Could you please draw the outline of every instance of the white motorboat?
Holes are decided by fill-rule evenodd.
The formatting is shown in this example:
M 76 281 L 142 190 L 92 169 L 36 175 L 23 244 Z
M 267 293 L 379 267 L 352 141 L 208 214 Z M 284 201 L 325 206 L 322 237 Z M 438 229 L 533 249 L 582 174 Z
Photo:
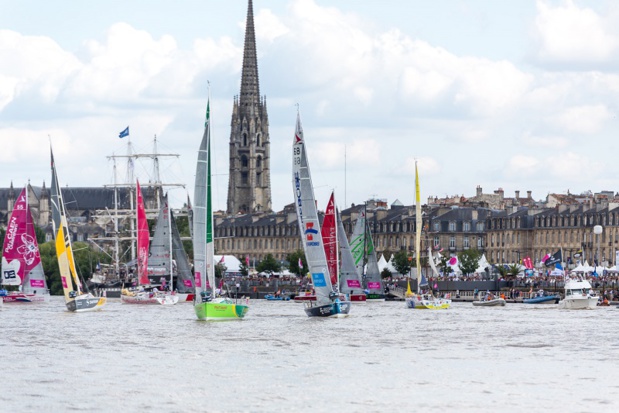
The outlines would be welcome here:
M 558 302 L 559 308 L 566 309 L 592 309 L 596 308 L 598 301 L 598 297 L 591 288 L 591 284 L 586 279 L 567 279 L 564 287 L 565 295 L 563 299 Z

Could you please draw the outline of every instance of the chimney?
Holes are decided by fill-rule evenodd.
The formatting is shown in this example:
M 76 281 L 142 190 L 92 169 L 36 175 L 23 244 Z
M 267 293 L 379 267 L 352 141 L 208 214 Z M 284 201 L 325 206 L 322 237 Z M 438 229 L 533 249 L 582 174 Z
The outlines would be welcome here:
M 520 192 L 521 191 L 517 190 L 515 192 L 515 198 L 518 199 L 520 198 Z
M 533 191 L 529 190 L 527 192 L 527 198 L 530 199 L 532 198 L 532 192 Z
M 476 189 L 476 196 L 479 197 L 482 195 L 482 188 L 479 184 Z

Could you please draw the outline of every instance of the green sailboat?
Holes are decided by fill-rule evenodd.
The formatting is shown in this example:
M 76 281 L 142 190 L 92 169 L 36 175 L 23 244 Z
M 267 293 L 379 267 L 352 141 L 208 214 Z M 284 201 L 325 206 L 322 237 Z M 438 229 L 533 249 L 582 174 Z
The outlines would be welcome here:
M 195 182 L 194 196 L 195 202 L 193 209 L 193 232 L 195 283 L 196 293 L 194 303 L 194 309 L 198 320 L 223 320 L 242 319 L 248 311 L 248 306 L 246 300 L 234 300 L 228 297 L 218 296 L 215 281 L 215 270 L 213 232 L 214 228 L 213 221 L 211 191 L 211 160 L 210 137 L 210 99 L 207 108 L 204 134 L 199 148 Z

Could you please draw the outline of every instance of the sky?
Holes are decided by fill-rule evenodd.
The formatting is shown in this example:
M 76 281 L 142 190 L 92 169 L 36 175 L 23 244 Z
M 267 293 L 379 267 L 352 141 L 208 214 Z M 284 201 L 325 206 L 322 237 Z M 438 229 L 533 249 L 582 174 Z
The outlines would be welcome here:
M 507 197 L 532 191 L 533 198 L 543 201 L 548 193 L 619 191 L 618 133 L 619 129 L 619 3 L 611 0 L 381 0 L 254 0 L 260 91 L 267 98 L 270 132 L 272 204 L 276 212 L 293 201 L 291 152 L 297 107 L 300 111 L 318 205 L 325 205 L 332 189 L 341 208 L 373 198 L 414 205 L 414 166 L 418 162 L 422 197 L 473 196 L 478 185 L 488 194 L 502 187 Z M 161 158 L 160 171 L 162 181 L 186 185 L 169 189 L 173 207 L 180 207 L 193 192 L 195 167 L 210 85 L 215 209 L 226 209 L 230 124 L 234 96 L 239 94 L 247 0 L 200 0 L 68 1 L 0 0 L 0 187 L 50 184 L 49 147 L 51 140 L 61 186 L 76 187 L 102 186 L 126 181 L 125 160 L 117 158 L 115 174 L 112 155 L 126 155 L 129 140 L 135 152 L 152 154 L 155 135 L 159 152 L 180 156 Z M 142 185 L 154 178 L 151 163 L 142 158 L 134 169 Z M 119 139 L 117 134 L 129 125 L 130 138 Z

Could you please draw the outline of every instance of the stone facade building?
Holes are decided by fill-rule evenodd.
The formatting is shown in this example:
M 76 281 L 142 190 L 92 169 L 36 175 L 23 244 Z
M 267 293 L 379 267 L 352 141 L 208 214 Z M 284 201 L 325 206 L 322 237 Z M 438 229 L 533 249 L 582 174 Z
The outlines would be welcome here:
M 476 249 L 485 254 L 489 263 L 518 263 L 528 256 L 538 265 L 543 256 L 562 249 L 564 260 L 569 265 L 575 265 L 576 255 L 593 265 L 596 255 L 602 265 L 615 265 L 615 252 L 619 247 L 619 198 L 611 193 L 603 192 L 598 194 L 587 193 L 578 195 L 549 194 L 545 202 L 532 200 L 530 194 L 525 198 L 501 198 L 504 209 L 494 209 L 477 205 L 465 196 L 456 202 L 430 204 L 422 206 L 422 258 L 427 256 L 428 247 L 443 248 L 443 255 L 453 255 L 468 249 Z M 215 248 L 217 254 L 233 255 L 242 259 L 249 257 L 251 266 L 270 254 L 283 262 L 289 253 L 302 249 L 294 205 L 290 204 L 278 212 L 227 215 L 224 211 L 215 212 Z M 413 254 L 416 221 L 414 206 L 404 206 L 397 200 L 390 205 L 384 200 L 370 200 L 341 211 L 345 231 L 350 236 L 361 211 L 365 210 L 369 226 L 377 252 L 385 254 L 387 259 L 401 249 Z M 74 242 L 106 237 L 114 231 L 111 221 L 100 213 L 114 208 L 114 194 L 111 188 L 62 188 L 69 213 L 69 226 Z M 28 185 L 29 203 L 38 226 L 46 232 L 48 240 L 52 239 L 49 192 L 44 184 L 40 188 Z M 0 188 L 0 223 L 5 225 L 20 188 Z M 156 204 L 154 187 L 142 187 L 148 208 L 155 209 Z M 119 188 L 120 208 L 129 208 L 131 195 L 127 188 Z M 594 225 L 602 225 L 603 231 L 599 236 L 593 233 Z M 487 199 L 481 203 L 487 205 Z
M 231 127 L 229 157 L 229 178 L 227 202 L 227 211 L 229 215 L 272 211 L 270 179 L 270 147 L 269 126 L 266 99 L 260 95 L 252 1 L 249 0 L 246 25 L 240 95 L 234 99 Z

